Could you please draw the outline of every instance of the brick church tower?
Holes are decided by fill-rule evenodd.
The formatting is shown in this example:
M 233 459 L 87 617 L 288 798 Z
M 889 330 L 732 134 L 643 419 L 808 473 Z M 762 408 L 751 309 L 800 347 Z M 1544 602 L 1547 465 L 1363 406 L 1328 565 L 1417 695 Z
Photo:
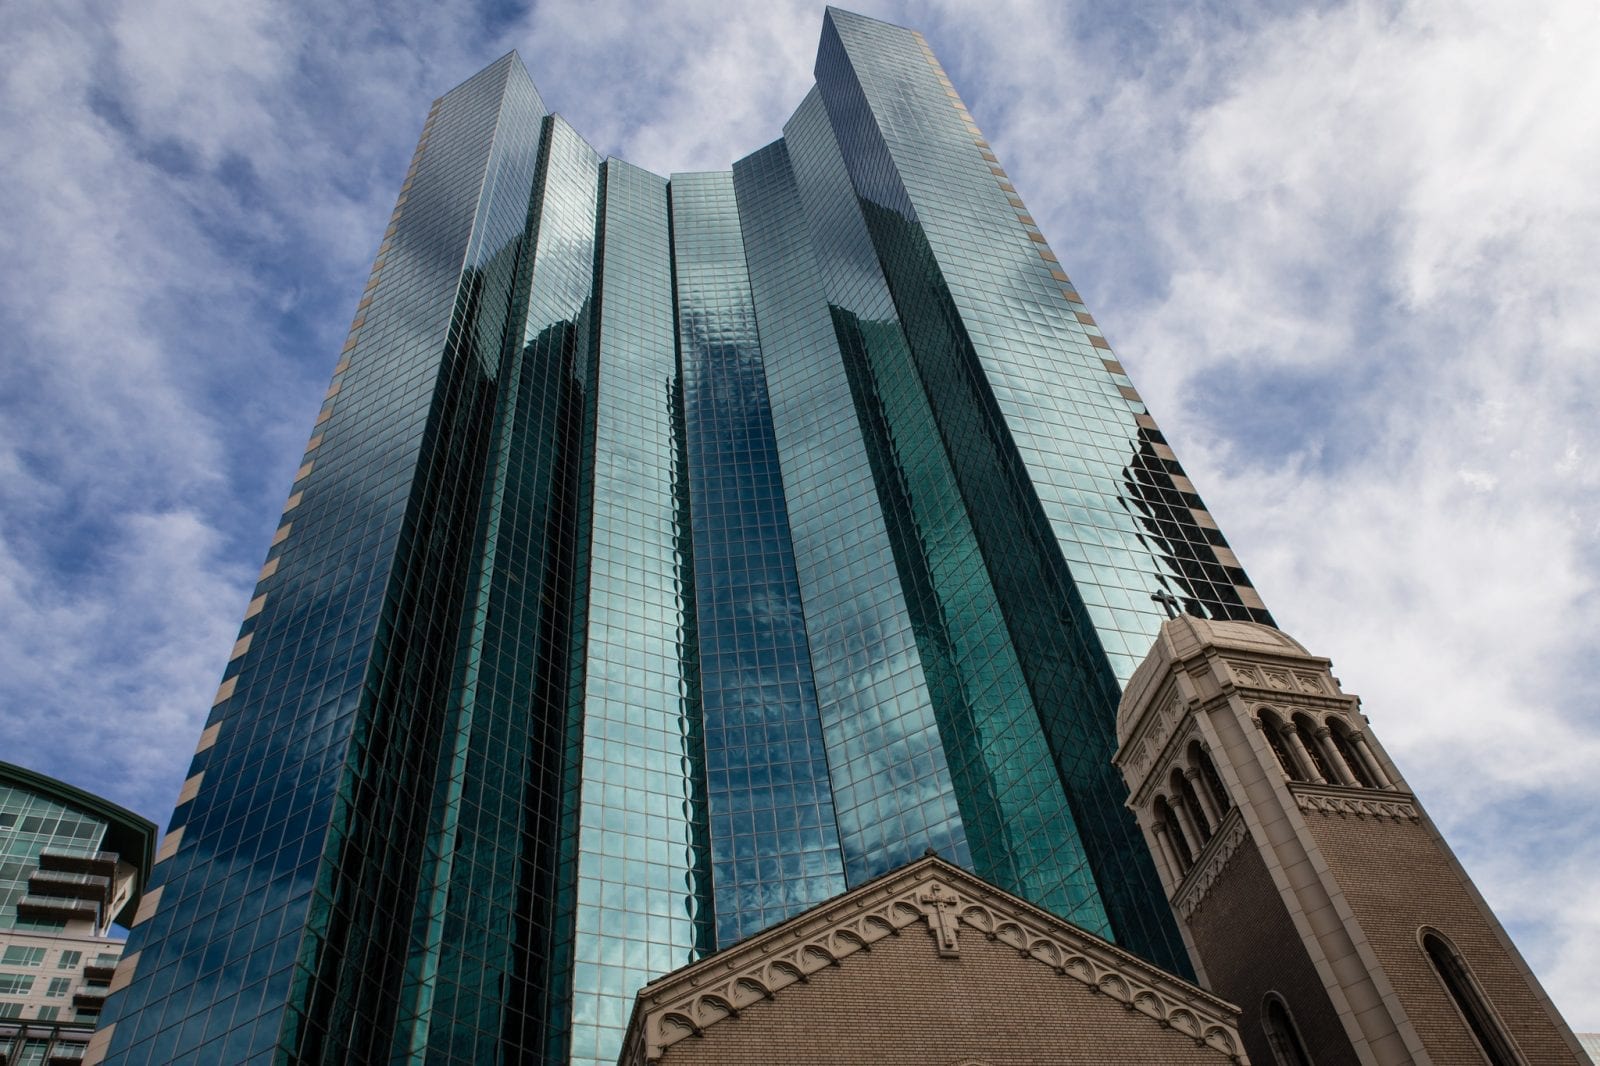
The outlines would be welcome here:
M 1252 1063 L 1288 1065 L 1489 1063 L 1498 1066 L 1587 1062 L 1571 1033 L 1383 749 L 1365 728 L 1357 698 L 1342 692 L 1327 661 L 1268 626 L 1181 616 L 1168 621 L 1126 690 L 1118 713 L 1118 764 L 1203 987 L 1241 1006 L 1241 1035 Z

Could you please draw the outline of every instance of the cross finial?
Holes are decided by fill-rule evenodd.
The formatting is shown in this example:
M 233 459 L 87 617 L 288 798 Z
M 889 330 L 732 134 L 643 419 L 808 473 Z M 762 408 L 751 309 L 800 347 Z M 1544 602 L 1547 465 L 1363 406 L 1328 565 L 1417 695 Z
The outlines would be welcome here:
M 918 898 L 936 941 L 939 955 L 943 957 L 954 957 L 959 955 L 957 936 L 958 919 L 955 910 L 961 900 L 953 893 L 946 894 L 941 890 L 945 887 L 934 881 Z
M 1178 599 L 1168 590 L 1163 589 L 1149 596 L 1154 601 L 1161 603 L 1165 609 L 1169 619 L 1174 619 L 1179 615 L 1177 610 L 1179 603 Z

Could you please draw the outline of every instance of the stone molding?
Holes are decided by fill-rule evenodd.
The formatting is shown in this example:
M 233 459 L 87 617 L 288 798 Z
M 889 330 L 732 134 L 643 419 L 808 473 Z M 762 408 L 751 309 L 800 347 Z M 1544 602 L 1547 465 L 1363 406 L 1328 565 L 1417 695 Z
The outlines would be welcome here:
M 695 1036 L 798 983 L 806 983 L 855 954 L 871 952 L 873 944 L 920 923 L 940 957 L 959 955 L 962 931 L 979 934 L 1088 987 L 1234 1061 L 1241 1059 L 1235 1007 L 931 855 L 863 886 L 727 950 L 644 987 L 637 997 L 623 1064 L 634 1066 L 657 1063 L 670 1045 Z
M 1296 692 L 1314 695 L 1342 695 L 1335 686 L 1330 689 L 1329 680 L 1322 673 L 1276 665 L 1269 665 L 1224 657 L 1223 661 L 1233 682 L 1240 687 L 1270 690 L 1280 692 Z
M 1127 742 L 1116 757 L 1130 783 L 1138 782 L 1135 795 L 1141 798 L 1153 782 L 1164 777 L 1169 763 L 1177 757 L 1171 753 L 1182 749 L 1193 732 L 1193 718 L 1173 687 L 1162 693 L 1159 711 L 1153 709 L 1146 712 Z
M 1216 832 L 1198 857 L 1173 894 L 1172 906 L 1185 921 L 1203 902 L 1228 862 L 1240 846 L 1249 837 L 1248 828 L 1237 807 L 1229 809 Z
M 1287 782 L 1300 810 L 1345 817 L 1372 818 L 1400 821 L 1418 821 L 1420 816 L 1413 796 L 1408 793 L 1368 788 L 1294 782 Z
M 974 901 L 962 907 L 960 922 L 1018 950 L 1023 957 L 1032 958 L 1052 968 L 1057 975 L 1075 978 L 1093 991 L 1109 995 L 1130 1010 L 1137 1011 L 1235 1060 L 1240 1053 L 1228 1009 L 1206 1009 L 1204 1005 L 1183 1001 L 1125 964 L 1120 952 L 1100 950 L 1103 943 L 1086 938 L 1065 938 L 1042 929 L 1022 916 L 1011 915 Z

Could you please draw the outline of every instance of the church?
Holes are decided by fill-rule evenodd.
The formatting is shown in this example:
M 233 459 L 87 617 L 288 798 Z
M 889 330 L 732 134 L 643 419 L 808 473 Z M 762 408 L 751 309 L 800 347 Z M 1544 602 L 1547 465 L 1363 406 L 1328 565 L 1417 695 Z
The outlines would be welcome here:
M 1589 1059 L 1367 725 L 1356 697 L 1343 692 L 1327 661 L 1269 625 L 1178 616 L 1167 622 L 1127 688 L 1118 712 L 1116 764 L 1128 785 L 1130 807 L 1155 860 L 1199 983 L 1185 981 L 930 854 L 642 988 L 635 1004 L 619 1066 L 708 1066 L 870 1063 L 876 1066 L 1252 1063 L 1262 1066 L 1586 1065 Z

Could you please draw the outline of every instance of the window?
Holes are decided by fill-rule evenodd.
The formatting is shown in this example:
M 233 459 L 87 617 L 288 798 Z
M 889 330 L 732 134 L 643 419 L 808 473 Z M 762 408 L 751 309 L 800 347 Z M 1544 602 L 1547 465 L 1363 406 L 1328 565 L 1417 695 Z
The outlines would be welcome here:
M 19 1002 L 0 1002 L 0 1018 L 20 1018 L 22 1013 L 23 1004 Z
M 1189 745 L 1189 763 L 1200 770 L 1200 779 L 1211 794 L 1218 811 L 1224 814 L 1230 809 L 1231 803 L 1226 790 L 1209 755 L 1197 740 Z
M 61 1008 L 57 1006 L 40 1006 L 37 1011 L 37 1019 L 44 1021 L 51 1021 L 58 1020 Z
M 0 994 L 27 994 L 31 991 L 34 981 L 34 977 L 30 975 L 7 973 L 0 973 Z
M 1276 992 L 1269 992 L 1264 999 L 1262 1024 L 1277 1066 L 1313 1066 L 1313 1063 L 1285 1002 Z
M 1334 746 L 1360 785 L 1364 787 L 1377 787 L 1376 781 L 1372 777 L 1366 765 L 1357 752 L 1349 734 L 1349 727 L 1337 718 L 1329 722 Z
M 1159 796 L 1155 802 L 1153 812 L 1157 821 L 1165 825 L 1167 838 L 1171 843 L 1180 867 L 1177 873 L 1180 878 L 1192 866 L 1194 859 L 1181 828 L 1171 807 L 1165 796 Z
M 1316 726 L 1305 714 L 1296 714 L 1293 719 L 1292 727 L 1306 755 L 1311 760 L 1311 770 L 1325 782 L 1336 784 L 1339 780 L 1327 764 L 1315 735 Z
M 1292 780 L 1304 780 L 1296 761 L 1289 751 L 1283 738 L 1284 727 L 1281 721 L 1273 712 L 1263 709 L 1258 716 L 1258 724 L 1286 777 Z
M 82 959 L 82 952 L 77 950 L 65 950 L 61 952 L 58 961 L 58 969 L 75 969 L 80 966 Z
M 101 967 L 114 967 L 118 962 L 120 957 L 120 953 L 114 952 L 101 952 L 96 955 L 96 960 L 94 965 Z
M 1191 784 L 1180 769 L 1175 768 L 1169 777 L 1169 789 L 1173 794 L 1175 803 L 1179 804 L 1189 815 L 1189 819 L 1199 836 L 1199 840 L 1194 842 L 1196 849 L 1203 848 L 1210 840 L 1215 828 L 1210 823 L 1204 810 Z
M 9 1061 L 16 1066 L 44 1066 L 47 1060 L 46 1056 L 50 1049 L 50 1040 L 29 1040 L 19 1042 L 14 1059 Z
M 48 998 L 64 998 L 70 990 L 72 979 L 67 977 L 56 977 L 51 979 L 45 993 Z
M 1423 928 L 1419 933 L 1420 944 L 1436 973 L 1491 1066 L 1525 1066 L 1525 1062 L 1500 1024 L 1480 986 L 1472 974 L 1465 960 L 1438 930 Z
M 42 965 L 46 951 L 45 947 L 33 947 L 21 945 L 12 945 L 5 948 L 0 958 L 0 965 L 26 967 L 38 967 Z

